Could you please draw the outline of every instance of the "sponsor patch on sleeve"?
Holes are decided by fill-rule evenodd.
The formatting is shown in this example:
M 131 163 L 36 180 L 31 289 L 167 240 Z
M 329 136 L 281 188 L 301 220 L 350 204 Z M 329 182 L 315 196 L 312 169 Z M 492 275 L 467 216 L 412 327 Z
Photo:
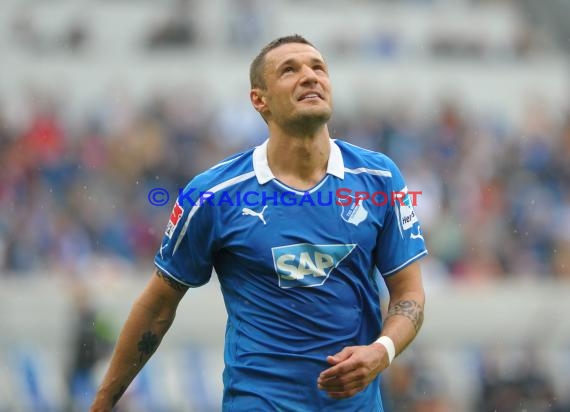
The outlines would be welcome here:
M 166 228 L 165 235 L 170 238 L 172 238 L 172 236 L 180 219 L 184 212 L 184 210 L 179 204 L 177 199 L 170 216 L 169 221 Z
M 418 220 L 412 204 L 409 196 L 407 192 L 402 200 L 401 204 L 397 204 L 399 211 L 400 226 L 402 230 L 406 230 L 411 229 L 414 223 L 418 222 Z

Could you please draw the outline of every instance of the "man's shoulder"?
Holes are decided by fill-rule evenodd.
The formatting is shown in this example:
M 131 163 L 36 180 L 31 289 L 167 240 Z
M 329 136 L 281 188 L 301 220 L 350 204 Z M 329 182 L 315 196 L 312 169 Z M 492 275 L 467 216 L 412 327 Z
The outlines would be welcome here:
M 234 154 L 224 159 L 218 163 L 198 174 L 188 183 L 185 190 L 191 188 L 198 191 L 215 191 L 219 188 L 223 189 L 223 187 L 246 179 L 254 175 L 252 159 L 252 155 L 254 147 L 245 151 Z
M 345 169 L 353 170 L 366 169 L 382 171 L 386 171 L 386 175 L 389 175 L 396 167 L 395 162 L 390 157 L 383 153 L 367 149 L 353 144 L 343 140 L 336 139 L 335 142 L 340 149 L 343 156 L 343 160 L 345 164 Z

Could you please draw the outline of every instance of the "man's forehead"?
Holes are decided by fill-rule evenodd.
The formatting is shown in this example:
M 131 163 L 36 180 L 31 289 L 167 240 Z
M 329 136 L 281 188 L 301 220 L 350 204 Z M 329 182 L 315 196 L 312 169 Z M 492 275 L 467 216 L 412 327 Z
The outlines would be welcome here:
M 276 67 L 288 60 L 294 59 L 295 60 L 318 60 L 325 61 L 320 53 L 320 52 L 310 45 L 299 43 L 289 43 L 280 46 L 268 52 L 266 56 L 266 62 L 270 66 Z

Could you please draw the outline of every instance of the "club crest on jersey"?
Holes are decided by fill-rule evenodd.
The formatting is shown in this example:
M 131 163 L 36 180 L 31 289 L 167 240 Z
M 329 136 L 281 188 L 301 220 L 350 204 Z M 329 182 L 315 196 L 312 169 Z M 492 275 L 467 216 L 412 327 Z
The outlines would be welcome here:
M 316 245 L 305 243 L 271 248 L 275 267 L 278 278 L 279 287 L 283 288 L 304 287 L 313 287 L 323 285 L 329 277 L 333 269 L 337 267 L 354 249 L 357 244 Z
M 172 238 L 172 236 L 180 219 L 184 212 L 184 209 L 179 205 L 178 200 L 177 200 L 174 206 L 169 219 L 165 233 L 166 237 Z
M 341 205 L 341 218 L 347 222 L 357 226 L 368 217 L 368 212 L 364 206 L 364 201 L 361 199 L 357 199 L 353 196 L 349 196 L 353 199 L 348 205 Z

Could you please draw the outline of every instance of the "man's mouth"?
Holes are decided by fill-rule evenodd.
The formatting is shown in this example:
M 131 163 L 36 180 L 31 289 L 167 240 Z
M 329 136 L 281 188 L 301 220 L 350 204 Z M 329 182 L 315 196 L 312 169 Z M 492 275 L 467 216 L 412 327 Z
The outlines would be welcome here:
M 298 99 L 298 101 L 300 101 L 308 99 L 315 99 L 313 98 L 321 99 L 322 101 L 322 97 L 319 93 L 315 92 L 309 92 L 302 94 Z

